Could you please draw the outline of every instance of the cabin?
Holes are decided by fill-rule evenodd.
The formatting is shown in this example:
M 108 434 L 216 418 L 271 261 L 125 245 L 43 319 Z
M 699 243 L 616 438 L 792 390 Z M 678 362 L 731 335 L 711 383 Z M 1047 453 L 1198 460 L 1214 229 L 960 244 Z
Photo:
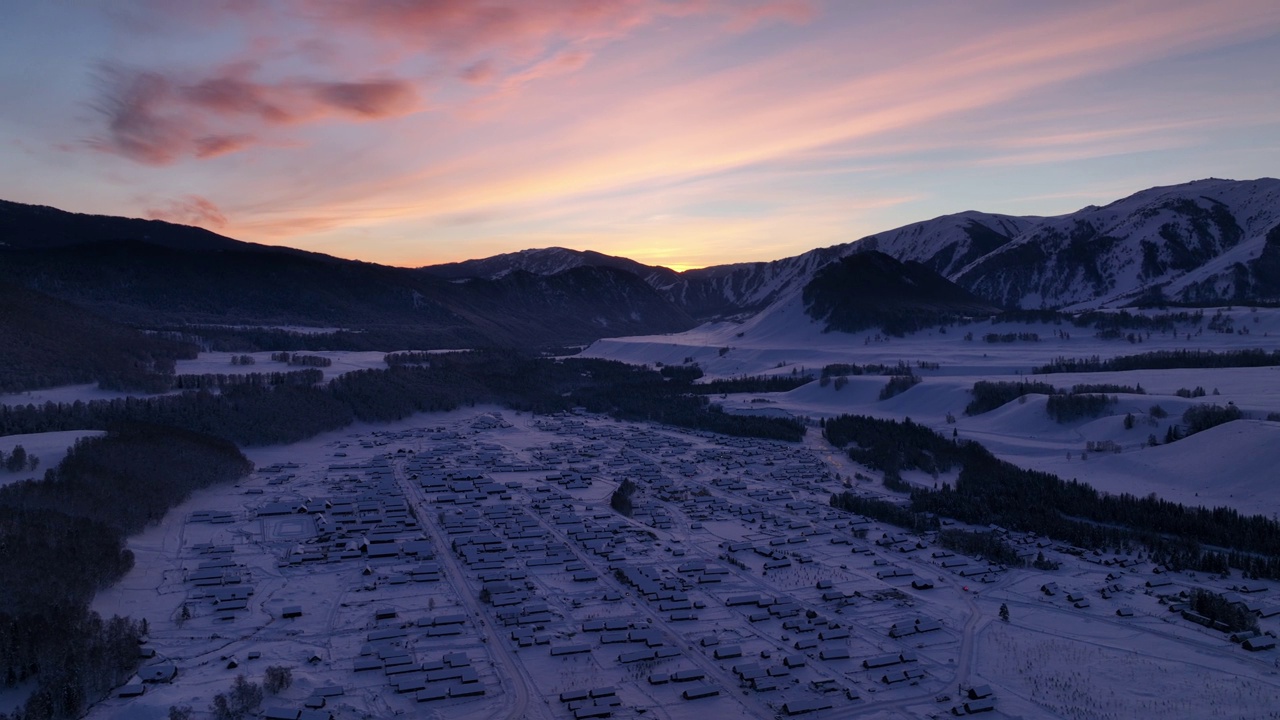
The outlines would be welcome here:
M 170 662 L 166 662 L 142 668 L 138 672 L 139 677 L 143 683 L 158 683 L 162 682 L 167 683 L 172 681 L 177 676 L 177 668 L 175 664 Z
M 591 650 L 591 646 L 584 644 L 565 644 L 561 645 L 553 645 L 550 649 L 550 654 L 554 657 L 567 655 L 589 653 Z
M 674 682 L 690 682 L 705 679 L 705 674 L 702 670 L 696 669 L 682 669 L 674 672 L 670 674 L 670 680 Z
M 708 684 L 701 684 L 687 689 L 682 692 L 682 697 L 686 700 L 694 700 L 718 696 L 721 692 L 716 686 Z
M 969 701 L 964 703 L 964 710 L 970 714 L 975 714 L 985 712 L 994 711 L 995 707 L 995 703 L 993 699 L 986 699 Z
M 1245 650 L 1252 651 L 1257 651 L 1270 650 L 1276 648 L 1276 641 L 1270 637 L 1246 638 L 1241 645 Z
M 969 700 L 979 700 L 987 698 L 993 695 L 993 689 L 988 685 L 984 684 L 971 687 L 967 693 Z
M 824 698 L 807 698 L 788 701 L 783 704 L 782 710 L 785 716 L 793 716 L 826 710 L 834 706 L 832 702 Z
M 842 659 L 848 659 L 850 656 L 849 649 L 842 647 L 829 647 L 821 649 L 819 653 L 820 659 L 824 661 Z
M 895 655 L 883 655 L 865 659 L 862 664 L 865 669 L 871 669 L 895 665 L 901 662 L 900 656 Z

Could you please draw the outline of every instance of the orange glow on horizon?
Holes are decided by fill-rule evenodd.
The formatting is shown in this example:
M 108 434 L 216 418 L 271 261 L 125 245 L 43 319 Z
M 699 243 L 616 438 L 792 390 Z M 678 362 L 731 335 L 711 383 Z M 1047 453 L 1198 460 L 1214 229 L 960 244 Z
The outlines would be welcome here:
M 0 126 L 0 197 L 91 212 L 193 223 L 232 238 L 411 268 L 555 245 L 591 250 L 681 271 L 726 263 L 770 261 L 964 209 L 1046 215 L 1118 198 L 1117 192 L 1209 176 L 1245 178 L 1271 175 L 1280 163 L 1280 97 L 1264 68 L 1279 66 L 1280 4 L 1270 0 L 1081 0 L 1075 3 L 848 3 L 835 0 L 646 0 L 597 4 L 574 0 L 317 4 L 306 14 L 290 3 L 175 4 L 151 23 L 152 7 L 123 0 L 111 13 L 78 4 L 45 15 L 39 3 L 15 16 L 25 34 L 51 46 L 50 78 Z M 16 68 L 30 49 L 0 46 Z M 75 42 L 104 53 L 93 66 Z

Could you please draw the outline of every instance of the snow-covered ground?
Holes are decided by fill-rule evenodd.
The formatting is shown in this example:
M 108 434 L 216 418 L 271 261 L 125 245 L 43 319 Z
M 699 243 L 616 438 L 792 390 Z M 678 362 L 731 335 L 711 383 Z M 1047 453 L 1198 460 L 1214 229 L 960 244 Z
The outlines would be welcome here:
M 172 704 L 203 711 L 239 672 L 259 680 L 267 664 L 293 667 L 294 685 L 264 705 L 297 708 L 322 687 L 342 688 L 325 702 L 334 717 L 573 718 L 567 697 L 597 689 L 597 703 L 617 701 L 612 717 L 774 717 L 804 701 L 827 707 L 809 718 L 939 716 L 965 701 L 956 690 L 990 685 L 999 717 L 1270 717 L 1280 686 L 1274 650 L 1249 654 L 1220 634 L 1178 619 L 1159 596 L 1198 586 L 1227 592 L 1236 582 L 1176 573 L 1156 574 L 1140 554 L 1077 557 L 1030 537 L 1012 536 L 1010 542 L 1064 563 L 1059 571 L 1003 570 L 971 558 L 944 556 L 932 540 L 832 510 L 826 501 L 857 468 L 813 433 L 800 445 L 728 438 L 589 416 L 534 416 L 481 407 L 376 426 L 356 426 L 292 445 L 252 450 L 259 471 L 235 487 L 205 490 L 130 543 L 138 567 L 95 600 L 96 610 L 148 618 L 154 664 L 173 661 L 179 671 L 172 682 L 149 684 L 143 697 L 110 699 L 94 707 L 89 718 L 163 719 Z M 625 478 L 639 485 L 631 519 L 610 510 L 610 495 Z M 222 565 L 227 583 L 201 586 L 192 579 L 201 564 Z M 1249 599 L 1268 606 L 1280 602 L 1274 583 L 1264 589 Z M 719 694 L 690 701 L 683 694 L 705 684 Z M 887 667 L 864 668 L 884 656 L 908 657 Z M 479 687 L 481 696 L 427 699 Z M 643 589 L 633 581 L 643 571 L 655 586 Z M 861 482 L 863 492 L 885 493 L 875 482 Z M 1051 597 L 1039 589 L 1050 581 L 1061 589 Z M 1009 623 L 997 619 L 1002 603 L 1010 608 Z M 233 600 L 250 588 L 243 610 Z M 1274 632 L 1280 616 L 1261 622 Z M 1079 608 L 1072 592 L 1092 601 Z
M 236 486 L 204 490 L 130 542 L 137 566 L 122 582 L 97 596 L 95 610 L 147 618 L 151 630 L 144 669 L 172 661 L 178 672 L 172 682 L 148 683 L 142 697 L 113 697 L 95 706 L 88 717 L 160 720 L 172 705 L 191 705 L 199 718 L 240 672 L 258 681 L 269 664 L 292 667 L 294 684 L 263 705 L 299 710 L 324 687 L 332 717 L 571 718 L 582 704 L 614 702 L 612 718 L 777 717 L 811 702 L 819 719 L 942 716 L 967 701 L 962 693 L 990 685 L 996 717 L 1274 717 L 1280 682 L 1276 650 L 1253 652 L 1168 610 L 1177 593 L 1199 587 L 1227 593 L 1248 589 L 1247 602 L 1265 609 L 1261 629 L 1280 632 L 1280 585 L 1158 570 L 1140 553 L 1075 555 L 1043 539 L 1011 534 L 1009 543 L 1061 563 L 1059 570 L 1004 569 L 944 553 L 933 540 L 833 510 L 827 501 L 854 473 L 877 476 L 827 445 L 815 428 L 801 445 L 735 439 L 585 415 L 547 417 L 479 407 L 378 425 L 357 425 L 292 445 L 249 450 L 258 470 Z M 1280 510 L 1273 469 L 1280 460 L 1280 424 L 1263 419 L 1280 408 L 1280 369 L 1266 368 L 1028 376 L 1031 368 L 1057 357 L 1113 356 L 1162 349 L 1280 348 L 1280 310 L 1230 310 L 1247 335 L 1181 329 L 1177 337 L 1156 332 L 1139 343 L 1098 339 L 1084 327 L 979 323 L 892 339 L 821 332 L 791 302 L 743 324 L 719 324 L 676 335 L 599 341 L 585 354 L 647 364 L 698 361 L 711 377 L 816 371 L 828 363 L 938 363 L 908 392 L 881 402 L 884 376 L 854 376 L 842 389 L 814 382 L 787 393 L 735 395 L 717 399 L 732 411 L 767 408 L 813 419 L 845 413 L 914 419 L 946 433 L 979 440 L 1003 458 L 1110 490 L 1272 514 Z M 1065 388 L 1077 383 L 1141 384 L 1146 394 L 1123 394 L 1103 418 L 1061 425 L 1048 418 L 1041 395 L 972 417 L 963 414 L 974 381 L 1031 378 Z M 1166 445 L 1163 434 L 1188 406 L 1204 402 L 1233 402 L 1251 417 Z M 610 495 L 626 479 L 638 486 L 630 519 L 611 510 Z M 47 467 L 73 439 L 29 437 L 24 448 L 48 443 Z M 1040 342 L 985 343 L 986 333 L 1036 332 Z M 227 355 L 178 372 L 220 372 L 232 368 Z M 342 359 L 348 369 L 382 364 L 378 353 Z M 1120 453 L 1082 453 L 1088 441 L 1113 441 Z M 872 479 L 853 482 L 860 492 L 892 495 Z M 1212 394 L 1188 400 L 1173 393 L 1198 386 Z M 261 358 L 249 371 L 273 368 Z M 1150 417 L 1157 403 L 1169 416 Z
M 306 368 L 271 360 L 272 351 L 251 353 L 203 352 L 194 360 L 177 360 L 175 374 L 213 374 L 236 375 L 296 371 Z M 12 393 L 0 394 L 0 406 L 43 405 L 48 402 L 59 404 L 123 398 L 137 396 L 135 392 L 100 389 L 95 383 L 91 383 Z M 355 370 L 387 368 L 384 358 L 387 353 L 380 351 L 304 351 L 296 354 L 321 356 L 331 360 L 332 365 L 318 369 L 323 371 L 325 381 Z M 247 365 L 232 364 L 232 357 L 253 356 L 254 363 Z
M 270 360 L 272 353 L 268 351 L 251 353 L 203 352 L 194 360 L 181 360 L 176 363 L 176 374 L 245 374 L 257 372 L 283 372 L 300 370 L 306 368 Z M 331 359 L 332 365 L 318 369 L 324 370 L 326 380 L 356 370 L 387 367 L 384 358 L 387 353 L 380 351 L 298 351 L 297 355 L 314 355 Z M 232 357 L 243 357 L 245 354 L 253 357 L 255 361 L 252 365 L 232 365 Z
M 1058 358 L 1112 357 L 1162 350 L 1280 349 L 1280 309 L 1220 309 L 1236 328 L 1248 328 L 1248 334 L 1223 334 L 1204 328 L 1219 309 L 1207 309 L 1202 327 L 1184 325 L 1177 334 L 1155 332 L 1138 342 L 1098 339 L 1092 329 L 1064 325 L 979 322 L 888 339 L 872 331 L 854 334 L 827 333 L 805 316 L 797 297 L 742 323 L 717 323 L 674 335 L 599 340 L 582 354 L 647 365 L 698 362 L 710 378 L 766 374 L 819 373 L 824 365 L 835 363 L 938 363 L 938 369 L 915 369 L 924 381 L 898 396 L 882 401 L 877 398 L 887 379 L 878 375 L 851 376 L 843 389 L 814 382 L 787 393 L 736 395 L 718 399 L 726 408 L 737 411 L 781 411 L 817 419 L 846 413 L 915 420 L 948 435 L 977 440 L 1001 457 L 1020 465 L 1082 480 L 1108 492 L 1151 493 L 1188 505 L 1223 506 L 1269 515 L 1280 513 L 1280 496 L 1273 470 L 1280 458 L 1280 424 L 1264 420 L 1271 413 L 1280 412 L 1280 367 L 1158 370 L 1032 375 L 1032 369 Z M 1066 390 L 1079 383 L 1140 386 L 1146 393 L 1124 395 L 1098 419 L 1059 425 L 1047 416 L 1042 395 L 973 417 L 964 415 L 975 381 L 1035 380 Z M 1170 424 L 1180 424 L 1185 409 L 1204 403 L 1228 404 L 1233 403 L 1253 419 L 1231 423 L 1167 446 L 1148 447 L 1150 435 L 1162 443 Z M 981 338 L 988 333 L 1036 333 L 1039 342 L 987 343 Z M 1109 441 L 1120 445 L 1123 452 L 1081 456 L 1089 441 Z M 1176 395 L 1177 390 L 1204 387 L 1207 396 L 1187 399 Z M 1169 417 L 1157 420 L 1148 414 L 1154 404 L 1164 409 Z M 1124 429 L 1124 416 L 1133 413 L 1134 428 Z
M 79 438 L 101 435 L 102 431 L 59 431 L 54 432 L 0 436 L 0 451 L 8 458 L 16 447 L 21 446 L 29 458 L 33 456 L 39 459 L 35 472 L 28 469 L 12 472 L 0 467 L 0 485 L 29 478 L 39 478 L 43 476 L 45 469 L 55 467 Z

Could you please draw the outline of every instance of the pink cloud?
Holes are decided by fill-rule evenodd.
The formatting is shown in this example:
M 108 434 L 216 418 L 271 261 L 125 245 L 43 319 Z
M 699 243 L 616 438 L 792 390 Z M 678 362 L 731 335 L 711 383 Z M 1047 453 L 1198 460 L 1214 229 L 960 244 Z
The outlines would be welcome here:
M 225 70 L 220 74 L 187 83 L 156 72 L 133 72 L 110 67 L 102 72 L 102 91 L 97 107 L 107 121 L 106 135 L 90 142 L 93 147 L 151 165 L 165 165 L 184 157 L 209 158 L 242 150 L 260 141 L 262 131 L 271 126 L 298 124 L 333 117 L 370 121 L 411 113 L 418 105 L 417 89 L 408 81 L 396 79 L 374 79 L 356 82 L 297 80 L 267 83 L 251 79 L 252 68 L 238 67 Z
M 197 195 L 188 195 L 181 198 L 170 200 L 157 207 L 147 209 L 145 213 L 147 218 L 214 229 L 221 229 L 229 223 L 222 211 L 212 201 Z
M 600 2 L 593 0 L 548 0 L 536 3 L 495 0 L 341 0 L 337 2 L 308 2 L 314 13 L 343 28 L 363 28 L 386 40 L 410 45 L 415 49 L 431 54 L 462 58 L 498 50 L 527 58 L 533 57 L 555 39 L 576 40 L 618 35 L 661 14 L 682 13 L 706 3 L 639 2 L 635 0 Z
M 256 138 L 250 135 L 210 135 L 194 139 L 194 155 L 198 158 L 210 158 L 239 151 L 252 145 L 256 142 Z
M 729 19 L 728 28 L 736 32 L 744 31 L 758 24 L 773 20 L 781 20 L 794 24 L 804 24 L 810 22 L 818 12 L 811 0 L 776 0 L 771 2 L 764 2 L 745 7 Z
M 317 18 L 329 31 L 369 33 L 380 42 L 394 44 L 404 53 L 427 55 L 459 66 L 459 75 L 470 82 L 486 81 L 503 69 L 511 70 L 551 53 L 560 54 L 570 47 L 586 58 L 590 53 L 585 50 L 623 37 L 640 28 L 665 19 L 701 15 L 726 17 L 728 29 L 737 32 L 774 19 L 795 23 L 808 22 L 815 13 L 812 0 L 542 0 L 318 0 L 300 0 L 307 16 Z
M 422 108 L 419 86 L 440 75 L 434 71 L 411 82 L 402 66 L 397 75 L 374 71 L 374 77 L 353 81 L 281 76 L 278 71 L 290 57 L 315 75 L 333 74 L 337 68 L 382 64 L 390 67 L 404 59 L 421 55 L 467 83 L 493 86 L 494 95 L 506 95 L 528 82 L 579 71 L 588 64 L 602 45 L 660 20 L 698 15 L 725 18 L 729 29 L 737 32 L 767 21 L 806 22 L 813 14 L 809 0 L 525 0 L 293 0 L 271 10 L 244 0 L 221 0 L 192 9 L 159 8 L 153 16 L 164 28 L 173 29 L 184 19 L 193 25 L 232 25 L 252 31 L 236 60 L 205 74 L 112 68 L 103 71 L 98 108 L 106 122 L 105 133 L 89 142 L 95 148 L 150 165 L 167 165 L 184 158 L 214 158 L 273 140 L 271 129 L 326 120 L 370 121 L 401 116 Z M 286 44 L 259 33 L 287 21 L 302 38 Z
M 461 78 L 469 82 L 478 83 L 484 83 L 494 78 L 496 71 L 491 61 L 487 60 L 483 60 L 472 64 L 462 69 L 459 74 Z
M 400 80 L 372 80 L 363 82 L 337 82 L 311 83 L 305 86 L 306 91 L 318 102 L 325 107 L 364 118 L 373 119 L 397 116 L 411 111 L 417 100 L 417 94 L 412 85 Z

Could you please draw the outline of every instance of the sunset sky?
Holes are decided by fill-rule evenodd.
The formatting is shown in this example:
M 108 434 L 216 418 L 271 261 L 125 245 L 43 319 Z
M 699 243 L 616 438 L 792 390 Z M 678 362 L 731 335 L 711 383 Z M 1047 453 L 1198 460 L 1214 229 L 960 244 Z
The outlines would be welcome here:
M 151 0 L 21 0 L 6 4 L 0 38 L 0 198 L 84 212 L 158 218 L 202 226 L 235 238 L 412 267 L 551 245 L 589 249 L 676 268 L 783 257 L 966 209 L 1048 216 L 1111 201 L 1146 187 L 1212 177 L 1243 179 L 1280 175 L 1280 1 L 1263 0 L 879 2 L 846 0 Z

